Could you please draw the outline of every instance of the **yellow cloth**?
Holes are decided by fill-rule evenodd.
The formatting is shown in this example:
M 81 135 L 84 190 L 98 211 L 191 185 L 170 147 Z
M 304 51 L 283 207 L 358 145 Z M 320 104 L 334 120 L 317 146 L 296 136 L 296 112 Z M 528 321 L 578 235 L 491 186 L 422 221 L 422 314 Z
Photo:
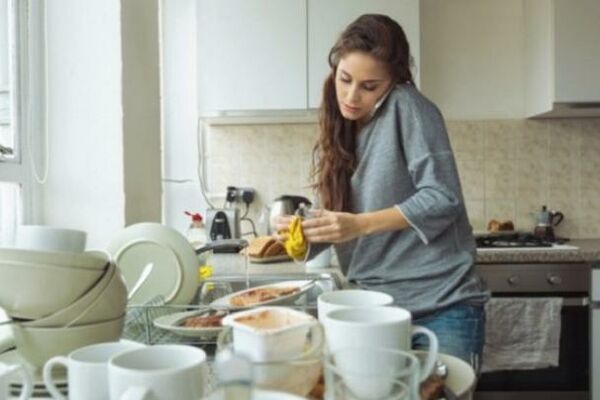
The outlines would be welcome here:
M 284 244 L 287 254 L 291 257 L 296 260 L 301 260 L 305 257 L 307 250 L 307 245 L 302 228 L 302 218 L 298 216 L 294 216 L 289 226 L 289 235 L 287 239 Z

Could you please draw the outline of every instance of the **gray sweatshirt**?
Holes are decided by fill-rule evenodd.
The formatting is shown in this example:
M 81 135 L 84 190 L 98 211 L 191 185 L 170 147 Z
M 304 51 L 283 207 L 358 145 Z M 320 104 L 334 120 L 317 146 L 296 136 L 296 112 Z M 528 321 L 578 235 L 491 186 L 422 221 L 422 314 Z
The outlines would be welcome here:
M 368 235 L 335 246 L 342 270 L 349 279 L 364 288 L 386 292 L 393 296 L 397 305 L 409 309 L 416 318 L 432 313 L 456 303 L 482 304 L 490 297 L 474 272 L 475 243 L 465 208 L 458 173 L 442 116 L 437 108 L 412 85 L 404 84 L 393 89 L 375 116 L 359 133 L 356 146 L 357 168 L 351 179 L 352 212 L 359 213 L 397 207 L 406 217 L 410 225 L 407 229 Z

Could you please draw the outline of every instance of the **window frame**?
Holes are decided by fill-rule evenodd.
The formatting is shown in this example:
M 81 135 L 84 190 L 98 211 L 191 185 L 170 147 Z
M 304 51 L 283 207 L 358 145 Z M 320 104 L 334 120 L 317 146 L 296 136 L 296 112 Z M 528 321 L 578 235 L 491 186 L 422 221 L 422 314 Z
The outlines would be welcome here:
M 33 160 L 39 165 L 40 157 L 28 149 L 29 139 L 36 148 L 41 137 L 39 128 L 45 128 L 42 124 L 45 117 L 45 61 L 44 57 L 45 37 L 45 13 L 44 2 L 33 0 L 8 0 L 9 8 L 9 39 L 10 111 L 10 122 L 14 140 L 13 156 L 9 157 L 0 156 L 0 181 L 18 184 L 20 188 L 20 207 L 16 210 L 18 223 L 36 223 L 41 220 L 40 193 L 39 185 L 34 184 L 31 167 Z M 35 160 L 31 159 L 33 153 Z

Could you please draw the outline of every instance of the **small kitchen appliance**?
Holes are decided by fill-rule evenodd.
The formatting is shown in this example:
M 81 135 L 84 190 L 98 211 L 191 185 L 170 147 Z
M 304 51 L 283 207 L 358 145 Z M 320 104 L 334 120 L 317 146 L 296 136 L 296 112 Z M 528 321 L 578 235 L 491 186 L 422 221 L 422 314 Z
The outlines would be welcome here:
M 277 216 L 284 215 L 293 215 L 299 209 L 301 204 L 308 206 L 313 205 L 306 197 L 294 195 L 282 195 L 274 200 L 267 208 L 268 213 L 267 230 L 267 234 L 273 233 L 276 229 L 276 224 L 275 220 Z
M 207 219 L 206 227 L 209 241 L 228 239 L 235 239 L 240 238 L 240 221 L 239 210 L 236 208 L 223 208 L 221 209 L 211 208 L 206 211 Z
M 541 211 L 536 214 L 536 225 L 534 229 L 534 236 L 540 239 L 552 242 L 555 240 L 554 227 L 558 225 L 563 221 L 564 215 L 559 211 L 548 210 L 547 206 L 543 205 Z

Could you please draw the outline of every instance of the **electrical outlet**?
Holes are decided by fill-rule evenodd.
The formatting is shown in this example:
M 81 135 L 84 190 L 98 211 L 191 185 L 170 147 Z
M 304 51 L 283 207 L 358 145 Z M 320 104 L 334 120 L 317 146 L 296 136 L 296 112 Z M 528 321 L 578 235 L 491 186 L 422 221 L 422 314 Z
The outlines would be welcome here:
M 255 191 L 253 188 L 247 187 L 240 187 L 242 188 L 237 188 L 237 201 L 240 202 L 247 204 L 251 204 L 254 200 L 255 196 Z

